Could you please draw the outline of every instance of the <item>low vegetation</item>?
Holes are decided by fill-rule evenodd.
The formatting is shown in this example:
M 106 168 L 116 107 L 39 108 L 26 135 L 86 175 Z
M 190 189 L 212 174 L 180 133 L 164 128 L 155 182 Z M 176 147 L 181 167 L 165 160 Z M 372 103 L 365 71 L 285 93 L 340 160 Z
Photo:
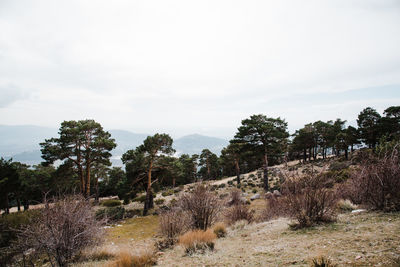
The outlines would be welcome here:
M 105 200 L 100 203 L 103 206 L 107 207 L 111 207 L 120 206 L 121 205 L 121 201 L 117 199 L 107 199 L 109 200 Z
M 214 225 L 212 229 L 213 229 L 213 231 L 217 238 L 221 238 L 226 236 L 227 233 L 226 226 L 223 222 L 219 222 Z
M 196 252 L 204 253 L 207 250 L 213 250 L 214 248 L 214 242 L 217 237 L 215 233 L 210 229 L 205 231 L 203 230 L 196 230 L 190 231 L 186 233 L 179 238 L 179 244 L 184 247 L 186 255 L 187 254 L 192 254 Z
M 80 195 L 75 195 L 52 200 L 52 203 L 45 201 L 44 207 L 36 217 L 34 217 L 32 222 L 21 230 L 18 236 L 18 241 L 17 245 L 22 252 L 32 250 L 30 257 L 40 257 L 46 255 L 51 265 L 66 266 L 76 256 L 80 253 L 83 248 L 88 248 L 98 245 L 102 242 L 104 235 L 101 227 L 102 221 L 96 220 L 93 212 L 92 212 L 90 203 Z M 24 256 L 23 261 L 26 260 Z
M 367 158 L 363 160 L 358 170 L 353 172 L 351 178 L 345 186 L 344 189 L 344 196 L 352 200 L 354 203 L 361 204 L 372 209 L 387 211 L 400 211 L 400 174 L 399 145 L 396 145 L 389 150 L 383 152 L 383 154 L 378 156 L 371 155 Z
M 142 252 L 138 255 L 132 255 L 131 253 L 127 252 L 122 252 L 117 255 L 117 259 L 105 266 L 108 267 L 146 267 L 155 265 L 157 263 L 157 259 L 155 254 L 154 251 L 145 251 L 143 252 Z
M 222 207 L 221 201 L 218 196 L 213 193 L 209 191 L 208 187 L 200 184 L 198 184 L 191 193 L 187 193 L 181 196 L 179 203 L 179 207 L 189 215 L 191 220 L 191 228 L 196 229 L 200 229 L 205 230 L 211 226 L 217 219 L 220 211 Z

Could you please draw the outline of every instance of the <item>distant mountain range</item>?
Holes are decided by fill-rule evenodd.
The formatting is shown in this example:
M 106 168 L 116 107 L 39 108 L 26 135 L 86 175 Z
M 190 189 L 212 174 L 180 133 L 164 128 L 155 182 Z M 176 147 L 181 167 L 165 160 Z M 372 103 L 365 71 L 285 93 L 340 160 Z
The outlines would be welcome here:
M 0 157 L 9 158 L 13 158 L 13 160 L 32 165 L 40 163 L 42 161 L 39 143 L 49 138 L 58 136 L 58 129 L 29 125 L 14 126 L 0 125 Z M 186 154 L 200 154 L 203 149 L 206 148 L 219 155 L 222 148 L 228 144 L 228 140 L 196 134 L 192 134 L 176 139 L 173 144 L 177 155 Z M 116 140 L 117 146 L 112 152 L 113 155 L 111 160 L 114 166 L 122 166 L 120 158 L 123 153 L 130 149 L 137 148 L 149 134 L 139 134 L 124 130 L 114 129 L 108 130 L 113 138 Z

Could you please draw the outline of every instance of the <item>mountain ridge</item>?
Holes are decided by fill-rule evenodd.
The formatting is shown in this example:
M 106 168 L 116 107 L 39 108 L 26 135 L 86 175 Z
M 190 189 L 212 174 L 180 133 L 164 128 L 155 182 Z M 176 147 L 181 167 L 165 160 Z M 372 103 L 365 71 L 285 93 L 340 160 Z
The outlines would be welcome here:
M 0 157 L 11 158 L 15 161 L 17 161 L 31 165 L 38 164 L 42 161 L 39 143 L 49 138 L 58 136 L 58 130 L 54 128 L 31 125 L 0 125 Z M 174 140 L 173 146 L 176 150 L 176 156 L 183 154 L 200 154 L 202 150 L 206 148 L 219 155 L 222 148 L 228 144 L 228 141 L 222 138 L 203 135 L 195 133 L 180 137 Z M 130 149 L 133 149 L 140 145 L 149 134 L 141 133 L 136 133 L 122 129 L 112 129 L 107 130 L 116 141 L 117 146 L 112 152 L 112 162 L 114 166 L 123 166 L 120 158 L 123 153 Z

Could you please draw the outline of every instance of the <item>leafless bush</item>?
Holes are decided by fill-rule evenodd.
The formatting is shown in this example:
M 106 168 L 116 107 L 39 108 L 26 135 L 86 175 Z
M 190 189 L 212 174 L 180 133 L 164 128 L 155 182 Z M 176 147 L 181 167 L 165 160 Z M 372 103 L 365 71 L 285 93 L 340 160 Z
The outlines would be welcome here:
M 161 234 L 166 238 L 169 239 L 173 239 L 180 235 L 181 234 L 186 230 L 188 229 L 190 223 L 190 219 L 186 213 L 180 209 L 175 208 L 167 211 L 162 212 L 159 217 L 160 229 Z
M 353 172 L 350 179 L 347 182 L 342 189 L 343 197 L 350 199 L 353 202 L 357 204 L 362 204 L 374 209 L 386 211 L 400 211 L 400 172 L 399 149 L 397 145 L 393 150 L 387 151 L 380 157 L 369 157 L 362 162 L 359 170 Z
M 47 255 L 52 266 L 66 266 L 72 259 L 76 255 L 83 249 L 99 244 L 103 236 L 103 231 L 101 227 L 101 222 L 96 221 L 94 214 L 91 210 L 91 204 L 80 195 L 74 195 L 54 200 L 52 204 L 45 200 L 44 207 L 33 223 L 20 232 L 18 242 L 22 249 L 34 251 L 36 254 Z
M 187 212 L 190 217 L 191 221 L 191 228 L 196 229 L 200 229 L 205 230 L 213 224 L 217 218 L 222 207 L 221 200 L 204 185 L 198 184 L 190 193 L 186 193 L 182 195 L 178 202 L 179 206 L 183 211 Z
M 253 221 L 254 217 L 254 211 L 250 210 L 248 206 L 243 204 L 238 204 L 231 207 L 229 207 L 225 212 L 225 219 L 228 224 L 231 225 L 238 221 L 242 220 L 246 220 L 249 223 Z
M 242 204 L 242 194 L 241 190 L 235 189 L 233 189 L 230 193 L 230 202 L 229 200 L 228 205 L 232 206 L 233 205 L 237 205 Z
M 317 223 L 334 221 L 335 217 L 335 213 L 337 200 L 337 195 L 334 189 L 332 189 L 332 181 L 324 175 L 318 174 L 312 174 L 308 176 L 297 177 L 297 179 L 290 179 L 285 182 L 282 187 L 283 198 L 282 199 L 285 209 L 283 209 L 290 217 L 296 219 L 298 223 L 295 227 L 306 227 Z M 277 203 L 275 204 L 279 205 L 282 203 Z
M 266 199 L 266 206 L 264 210 L 262 211 L 260 216 L 258 219 L 261 221 L 268 221 L 275 218 L 287 216 L 289 212 L 287 207 L 286 198 L 272 195 Z

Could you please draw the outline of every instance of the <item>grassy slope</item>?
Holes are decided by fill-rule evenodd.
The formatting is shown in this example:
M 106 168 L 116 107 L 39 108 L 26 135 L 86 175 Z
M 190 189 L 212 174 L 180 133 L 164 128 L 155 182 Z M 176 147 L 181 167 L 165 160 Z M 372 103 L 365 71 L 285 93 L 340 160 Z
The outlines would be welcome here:
M 241 230 L 231 230 L 228 237 L 218 240 L 216 244 L 216 250 L 203 255 L 199 254 L 189 257 L 184 255 L 183 249 L 178 246 L 162 255 L 158 262 L 160 266 L 308 266 L 310 259 L 317 256 L 324 255 L 329 257 L 340 266 L 390 266 L 391 260 L 400 256 L 400 214 L 364 213 L 366 214 L 344 214 L 340 216 L 338 222 L 330 225 L 316 227 L 308 230 L 294 231 L 288 229 L 288 219 L 280 219 L 269 222 L 249 225 Z
M 249 225 L 240 230 L 229 230 L 228 237 L 218 240 L 216 244 L 216 250 L 203 255 L 185 256 L 182 248 L 178 246 L 163 253 L 158 260 L 158 266 L 308 266 L 311 258 L 322 255 L 329 257 L 340 266 L 400 266 L 400 265 L 390 265 L 392 259 L 400 258 L 400 214 L 367 213 L 357 214 L 346 213 L 339 216 L 337 223 L 305 230 L 295 231 L 289 230 L 288 225 L 289 221 L 283 218 L 269 222 Z M 158 230 L 158 216 L 149 216 L 129 219 L 117 226 L 107 230 L 108 234 L 103 248 L 116 254 L 121 251 L 147 249 L 151 247 Z M 251 202 L 251 208 L 260 211 L 265 205 L 264 200 L 260 199 Z M 212 184 L 220 184 L 235 179 L 230 177 L 222 180 L 210 182 Z M 233 187 L 228 185 L 222 189 L 218 189 L 219 194 L 228 192 Z M 93 262 L 83 266 L 101 266 L 104 262 Z M 246 187 L 246 192 L 251 196 L 252 187 Z M 168 197 L 161 197 L 168 201 L 177 196 L 173 195 Z M 249 179 L 249 173 L 244 181 L 255 181 Z M 193 185 L 185 185 L 186 189 Z M 262 182 L 258 178 L 257 183 Z M 285 169 L 282 164 L 281 169 Z

